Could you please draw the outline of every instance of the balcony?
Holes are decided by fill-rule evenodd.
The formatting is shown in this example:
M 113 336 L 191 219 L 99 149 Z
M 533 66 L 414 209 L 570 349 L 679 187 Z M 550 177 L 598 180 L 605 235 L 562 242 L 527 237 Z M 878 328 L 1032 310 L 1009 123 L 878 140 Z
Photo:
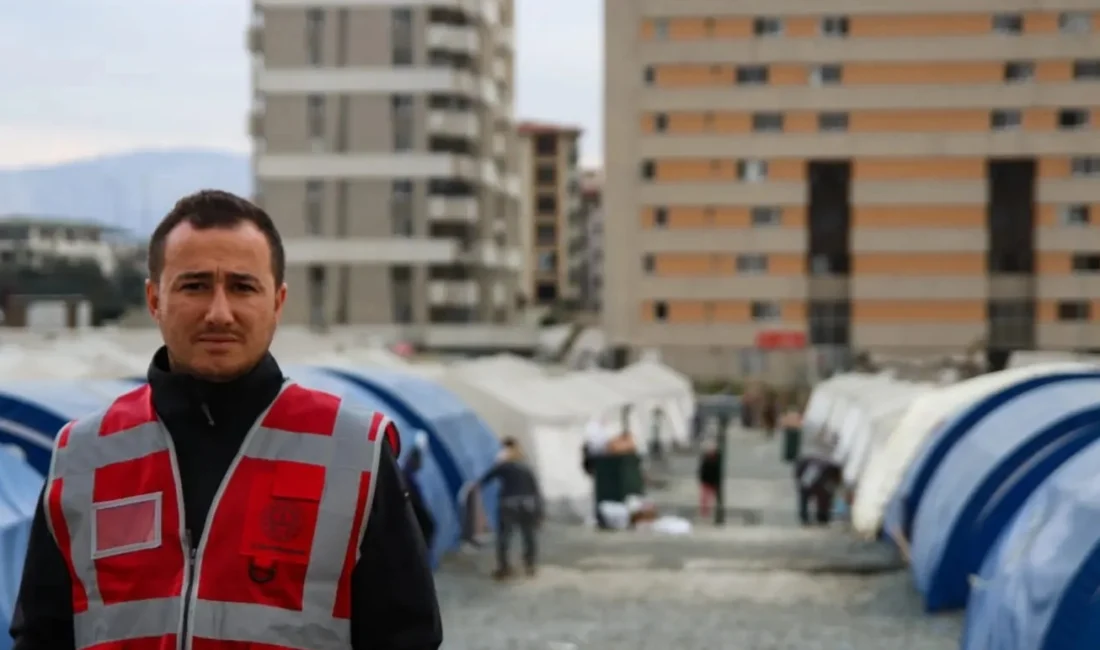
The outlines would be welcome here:
M 251 138 L 260 138 L 264 136 L 264 123 L 265 111 L 254 108 L 249 112 L 248 119 L 248 132 Z
M 428 283 L 428 293 L 429 303 L 433 306 L 475 306 L 479 303 L 480 293 L 478 284 L 472 280 L 435 280 Z
M 510 80 L 509 67 L 506 62 L 499 58 L 494 58 L 492 65 L 493 78 L 499 82 L 506 82 Z
M 400 238 L 344 239 L 317 237 L 292 238 L 284 241 L 287 265 L 294 266 L 321 264 L 374 265 L 399 264 L 417 265 L 422 264 L 451 264 L 459 260 L 458 244 L 453 241 L 434 239 Z
M 499 25 L 493 30 L 494 36 L 494 47 L 500 50 L 511 52 L 514 51 L 514 31 L 511 26 Z
M 248 51 L 253 54 L 262 54 L 264 50 L 263 45 L 263 36 L 264 28 L 262 24 L 251 23 L 246 31 L 246 46 Z
M 507 136 L 503 133 L 495 133 L 492 141 L 493 149 L 493 155 L 497 157 L 506 157 L 508 153 L 508 141 Z
M 431 134 L 452 137 L 471 139 L 476 139 L 480 132 L 480 125 L 475 115 L 468 112 L 434 110 L 429 113 L 428 127 Z
M 479 217 L 478 200 L 473 198 L 443 197 L 430 197 L 428 203 L 428 210 L 429 218 L 434 221 L 458 221 L 468 223 L 476 223 Z
M 479 35 L 475 28 L 438 24 L 429 24 L 427 31 L 427 42 L 429 49 L 463 53 L 475 56 L 480 52 L 481 44 Z

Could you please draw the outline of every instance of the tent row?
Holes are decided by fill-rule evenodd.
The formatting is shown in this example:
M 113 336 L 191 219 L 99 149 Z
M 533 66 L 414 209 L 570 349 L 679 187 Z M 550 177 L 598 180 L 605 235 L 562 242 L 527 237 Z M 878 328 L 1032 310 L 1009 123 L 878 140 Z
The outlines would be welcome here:
M 1100 605 L 1094 597 L 1100 588 L 1100 445 L 1100 366 L 1091 363 L 1061 362 L 1018 367 L 927 390 L 913 399 L 871 458 L 856 487 L 852 525 L 865 536 L 881 533 L 898 545 L 908 558 L 915 585 L 929 613 L 966 609 L 967 621 L 963 648 L 1017 650 L 1091 648 L 1100 643 Z M 823 386 L 822 401 L 836 401 L 842 386 L 871 378 L 838 378 L 836 387 Z

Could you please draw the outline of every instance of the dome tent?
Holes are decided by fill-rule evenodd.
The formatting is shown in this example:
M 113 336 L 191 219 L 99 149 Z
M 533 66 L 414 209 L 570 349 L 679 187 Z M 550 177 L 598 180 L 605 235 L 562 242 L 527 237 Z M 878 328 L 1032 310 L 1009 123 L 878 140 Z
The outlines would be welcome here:
M 919 454 L 910 465 L 887 511 L 887 530 L 901 531 L 906 537 L 911 536 L 912 516 L 918 509 L 927 486 L 953 446 L 986 417 L 1011 401 L 1019 398 L 1030 391 L 1055 383 L 1086 378 L 1100 378 L 1100 367 L 1086 371 L 1072 369 L 1054 372 L 1036 377 L 1026 377 L 983 398 L 959 412 L 925 440 Z
M 388 401 L 355 383 L 318 368 L 303 366 L 289 366 L 283 369 L 288 377 L 305 387 L 334 394 L 361 408 L 384 413 L 391 419 L 398 431 L 401 441 L 403 459 L 407 460 L 408 452 L 412 449 L 417 428 L 406 420 Z M 433 566 L 437 566 L 442 555 L 454 546 L 461 532 L 461 522 L 438 463 L 429 450 L 422 455 L 422 463 L 416 478 L 427 506 L 435 523 L 436 530 L 430 553 Z
M 1026 392 L 986 416 L 952 447 L 930 482 L 913 520 L 911 551 L 912 571 L 919 591 L 924 596 L 926 609 L 934 612 L 965 606 L 970 575 L 978 571 L 990 548 L 1037 485 L 1069 458 L 1100 436 L 1100 377 L 1085 377 L 1050 384 Z
M 67 422 L 107 407 L 119 396 L 136 387 L 138 382 L 122 380 L 38 380 L 27 382 L 0 382 L 0 449 L 7 446 L 17 447 L 20 454 L 33 469 L 43 476 L 48 472 L 54 437 Z
M 351 382 L 383 399 L 389 406 L 387 412 L 402 417 L 413 430 L 422 431 L 427 435 L 428 450 L 438 465 L 455 515 L 459 518 L 460 498 L 467 484 L 479 480 L 494 465 L 501 444 L 482 419 L 449 390 L 429 379 L 396 371 L 373 368 L 326 368 L 324 372 Z M 495 526 L 496 487 L 492 486 L 482 492 L 482 501 L 490 520 L 490 525 Z M 460 540 L 461 525 L 457 534 L 449 539 L 447 548 L 453 548 Z M 405 448 L 411 452 L 412 444 Z
M 1060 467 L 1030 496 L 985 562 L 969 600 L 962 650 L 983 650 L 990 647 L 1005 650 L 1089 650 L 1100 646 L 1100 601 L 1095 597 L 1100 569 L 1100 477 L 1095 469 L 1100 465 L 1100 443 L 1094 443 Z
M 44 479 L 18 457 L 0 449 L 0 650 L 10 650 L 12 642 L 7 632 L 14 610 L 22 575 L 22 569 L 34 514 Z

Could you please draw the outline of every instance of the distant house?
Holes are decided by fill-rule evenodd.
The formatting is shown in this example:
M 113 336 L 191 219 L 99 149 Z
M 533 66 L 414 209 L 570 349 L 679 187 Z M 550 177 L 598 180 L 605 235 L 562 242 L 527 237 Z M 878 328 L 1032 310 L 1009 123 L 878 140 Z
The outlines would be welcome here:
M 50 263 L 59 261 L 80 262 L 95 262 L 106 277 L 113 275 L 122 264 L 139 262 L 143 254 L 144 243 L 127 231 L 85 221 L 23 215 L 0 216 L 0 266 L 20 266 L 38 268 Z

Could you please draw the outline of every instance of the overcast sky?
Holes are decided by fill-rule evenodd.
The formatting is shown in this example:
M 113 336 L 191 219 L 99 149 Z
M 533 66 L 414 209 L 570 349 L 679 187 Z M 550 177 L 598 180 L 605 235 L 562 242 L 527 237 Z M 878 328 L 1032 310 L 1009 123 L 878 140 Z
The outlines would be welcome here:
M 250 12 L 249 0 L 38 0 L 4 2 L 0 23 L 0 168 L 57 162 L 106 153 L 165 147 L 204 147 L 247 152 L 246 116 L 249 100 L 249 60 L 245 47 L 245 28 Z M 602 2 L 595 0 L 517 0 L 518 117 L 580 124 L 586 131 L 582 156 L 589 165 L 601 159 L 602 31 Z

